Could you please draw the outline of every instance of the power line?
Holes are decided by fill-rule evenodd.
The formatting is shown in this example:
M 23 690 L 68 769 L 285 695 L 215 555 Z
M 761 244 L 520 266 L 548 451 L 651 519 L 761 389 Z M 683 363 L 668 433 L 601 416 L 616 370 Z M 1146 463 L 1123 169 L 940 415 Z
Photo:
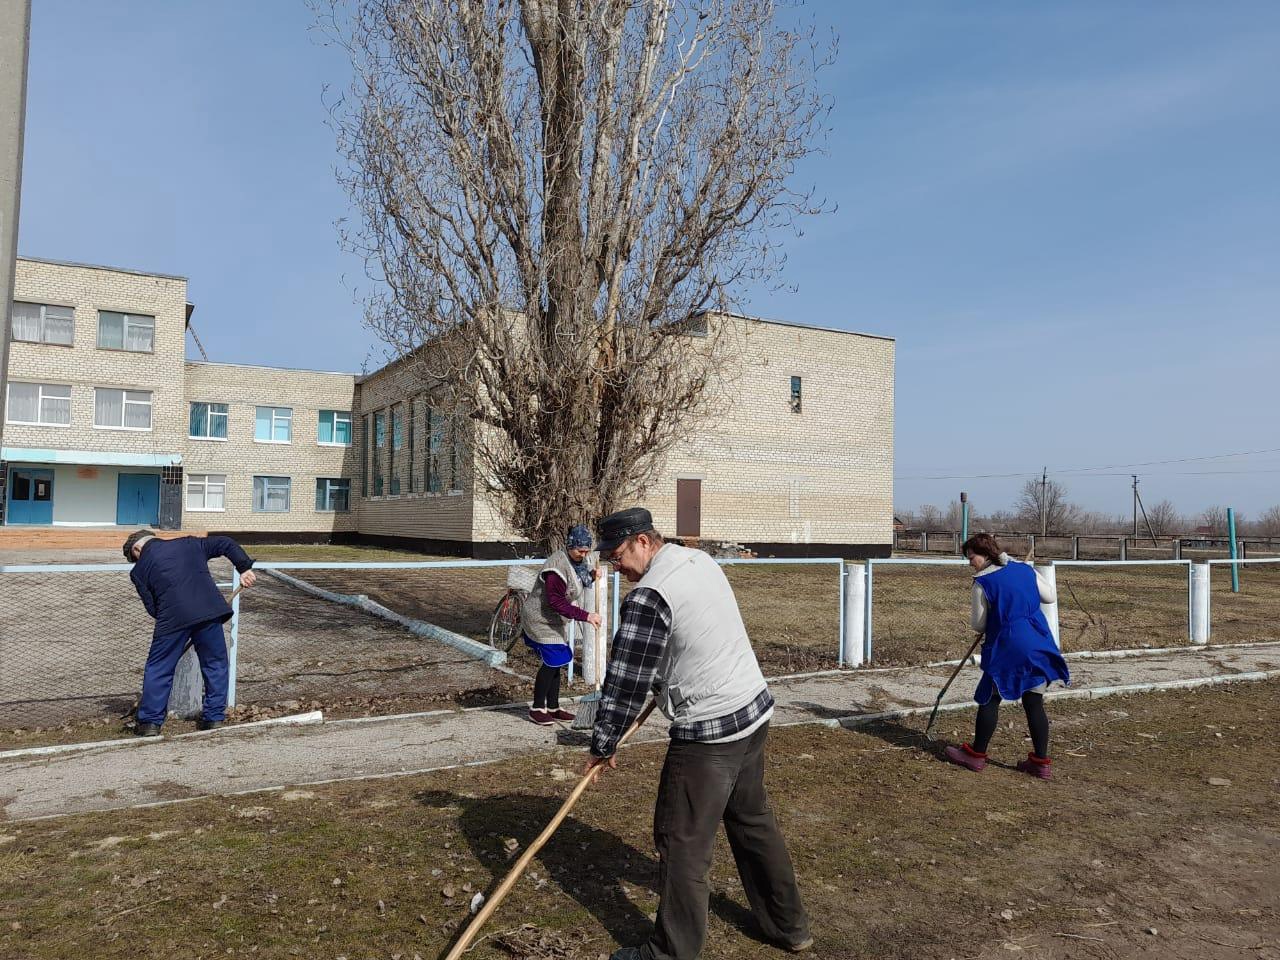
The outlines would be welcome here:
M 1099 476 L 1132 476 L 1128 473 L 1102 473 L 1098 471 L 1116 470 L 1138 467 L 1219 460 L 1274 453 L 1280 453 L 1280 448 L 1267 448 L 1257 450 L 1211 455 L 1167 459 L 1163 460 L 1084 467 L 1060 468 L 1049 472 L 1057 474 L 1080 474 L 1087 473 Z M 1012 473 L 967 475 L 943 475 L 895 476 L 895 480 L 946 480 L 1032 478 L 1039 476 L 1032 471 L 1021 471 Z M 1222 474 L 1262 473 L 1279 472 L 1274 470 L 1217 471 Z M 1163 472 L 1151 475 L 1177 476 L 1182 475 L 1211 475 L 1216 472 L 1196 473 Z

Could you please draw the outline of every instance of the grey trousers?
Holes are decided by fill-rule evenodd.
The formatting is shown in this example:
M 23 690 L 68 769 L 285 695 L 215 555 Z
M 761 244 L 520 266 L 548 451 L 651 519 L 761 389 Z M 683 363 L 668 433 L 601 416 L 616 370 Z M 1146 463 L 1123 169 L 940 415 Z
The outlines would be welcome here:
M 788 851 L 769 803 L 764 784 L 764 754 L 768 723 L 748 737 L 731 743 L 715 744 L 671 741 L 663 768 L 654 819 L 654 841 L 660 858 L 659 879 L 660 900 L 654 934 L 640 952 L 646 960 L 695 960 L 706 940 L 710 869 L 718 825 L 722 821 L 753 914 L 766 938 L 782 946 L 798 944 L 809 937 L 809 927 Z

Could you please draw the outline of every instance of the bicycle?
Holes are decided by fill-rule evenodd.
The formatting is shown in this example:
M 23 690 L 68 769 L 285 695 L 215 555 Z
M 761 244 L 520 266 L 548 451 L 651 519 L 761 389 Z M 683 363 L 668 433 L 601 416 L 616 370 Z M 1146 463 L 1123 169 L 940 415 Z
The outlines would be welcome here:
M 521 635 L 521 610 L 537 578 L 537 568 L 530 566 L 513 566 L 508 568 L 507 589 L 495 608 L 489 624 L 488 641 L 491 648 L 509 652 Z

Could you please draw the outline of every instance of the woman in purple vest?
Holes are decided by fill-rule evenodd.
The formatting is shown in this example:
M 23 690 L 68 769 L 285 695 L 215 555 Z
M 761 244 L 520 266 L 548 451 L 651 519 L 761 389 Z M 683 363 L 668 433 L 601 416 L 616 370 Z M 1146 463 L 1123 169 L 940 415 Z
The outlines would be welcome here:
M 1049 725 L 1042 697 L 1051 682 L 1069 683 L 1069 671 L 1039 605 L 1057 601 L 1054 586 L 1039 576 L 1031 564 L 1012 561 L 990 534 L 979 534 L 966 541 L 962 550 L 975 572 L 972 594 L 971 627 L 985 636 L 981 659 L 983 674 L 973 697 L 979 705 L 973 742 L 945 748 L 947 759 L 977 773 L 987 765 L 987 746 L 996 729 L 1000 700 L 1022 700 L 1034 748 L 1016 769 L 1042 779 L 1051 778 L 1051 761 L 1048 755 Z

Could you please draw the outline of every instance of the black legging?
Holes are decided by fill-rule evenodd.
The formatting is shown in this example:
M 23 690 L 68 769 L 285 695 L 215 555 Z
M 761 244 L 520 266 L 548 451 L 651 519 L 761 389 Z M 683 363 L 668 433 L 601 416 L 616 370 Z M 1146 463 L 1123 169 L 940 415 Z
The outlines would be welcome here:
M 1049 722 L 1044 706 L 1042 694 L 1029 692 L 1023 695 L 1022 702 L 1032 740 L 1035 757 L 1048 758 Z M 978 710 L 972 749 L 980 753 L 985 753 L 998 724 L 998 716 L 1001 699 L 998 693 L 993 691 L 991 698 L 987 703 L 980 706 Z
M 559 708 L 559 698 L 561 675 L 561 668 L 542 665 L 535 676 L 533 708 L 555 710 Z

